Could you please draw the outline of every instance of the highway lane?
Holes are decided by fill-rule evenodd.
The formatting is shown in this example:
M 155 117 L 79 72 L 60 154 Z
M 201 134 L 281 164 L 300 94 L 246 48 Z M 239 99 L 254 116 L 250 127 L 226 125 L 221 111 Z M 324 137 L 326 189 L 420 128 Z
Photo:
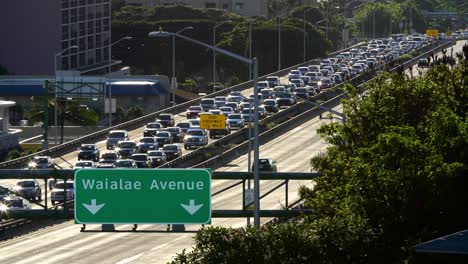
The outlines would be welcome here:
M 66 261 L 72 263 L 164 263 L 169 260 L 178 252 L 191 246 L 193 233 L 180 233 L 164 232 L 166 227 L 162 225 L 145 225 L 138 229 L 144 232 L 88 233 L 79 233 L 79 226 L 70 221 L 63 224 L 46 228 L 21 237 L 0 243 L 0 261 L 7 263 L 56 263 Z M 315 131 L 321 122 L 331 122 L 328 120 L 316 118 L 260 147 L 261 157 L 269 156 L 277 160 L 279 171 L 310 171 L 309 159 L 315 154 L 325 150 L 326 145 L 317 138 Z M 221 195 L 213 197 L 213 209 L 241 209 L 241 188 L 237 187 Z M 284 202 L 284 186 L 260 203 L 263 209 L 279 208 Z M 245 155 L 235 160 L 219 170 L 247 170 L 247 156 Z M 238 227 L 245 225 L 245 219 L 213 219 L 213 225 Z M 290 194 L 291 202 L 297 194 L 297 187 L 304 182 L 312 185 L 312 181 L 290 181 Z M 279 183 L 278 181 L 262 181 L 261 191 L 264 192 Z M 228 181 L 213 181 L 213 192 L 225 186 Z M 117 230 L 130 230 L 130 225 L 117 226 Z M 198 230 L 201 226 L 187 226 L 187 230 Z M 99 230 L 99 225 L 87 226 L 92 230 Z M 305 151 L 301 151 L 303 147 Z
M 165 232 L 166 225 L 142 225 L 138 228 L 142 232 L 122 232 L 131 229 L 131 225 L 120 225 L 116 228 L 122 231 L 113 233 L 79 232 L 80 225 L 74 225 L 72 220 L 62 224 L 46 228 L 42 230 L 7 241 L 0 243 L 0 261 L 7 263 L 57 263 L 65 261 L 69 263 L 165 263 L 183 249 L 191 247 L 194 233 L 188 232 L 183 233 Z M 285 171 L 306 172 L 310 171 L 309 158 L 315 154 L 325 150 L 326 146 L 315 133 L 320 124 L 331 120 L 314 118 L 285 134 L 261 146 L 261 156 L 270 156 L 278 161 L 278 171 Z M 241 185 L 218 196 L 212 198 L 213 209 L 241 209 L 242 205 L 241 198 L 242 192 Z M 282 187 L 261 201 L 261 209 L 267 209 L 280 208 L 284 203 L 284 187 Z M 228 227 L 237 227 L 246 225 L 246 219 L 242 218 L 229 219 L 225 218 L 216 218 L 212 220 L 212 225 Z M 247 171 L 247 154 L 231 162 L 219 170 L 234 171 Z M 297 188 L 303 184 L 312 185 L 312 181 L 290 181 L 289 188 L 290 202 L 297 198 Z M 261 181 L 261 192 L 265 192 L 281 182 L 272 180 Z M 213 181 L 212 192 L 221 189 L 228 181 Z M 195 231 L 199 229 L 199 225 L 185 226 L 190 231 Z M 87 229 L 99 231 L 100 226 L 96 225 L 89 225 Z M 269 220 L 262 218 L 262 222 Z M 335 108 L 340 111 L 339 107 Z
M 468 42 L 467 40 L 458 40 L 454 45 L 446 49 L 446 55 L 450 56 L 453 52 L 454 57 L 456 55 L 455 54 L 462 51 L 464 44 L 465 46 Z M 409 77 L 416 77 L 420 75 L 421 73 L 423 74 L 428 71 L 429 68 L 426 67 L 422 68 L 416 65 L 410 69 L 405 69 L 405 74 Z M 443 54 L 442 52 L 439 52 L 435 54 L 436 58 L 442 58 Z

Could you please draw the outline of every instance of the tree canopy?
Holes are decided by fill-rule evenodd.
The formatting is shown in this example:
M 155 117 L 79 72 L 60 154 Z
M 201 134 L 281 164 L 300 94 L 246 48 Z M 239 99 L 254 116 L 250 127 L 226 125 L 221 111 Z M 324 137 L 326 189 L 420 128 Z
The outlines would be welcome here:
M 366 86 L 367 92 L 362 96 L 362 89 L 347 85 L 348 99 L 342 101 L 346 124 L 332 123 L 321 127 L 317 132 L 330 144 L 326 153 L 312 158 L 311 167 L 324 175 L 316 181 L 314 189 L 303 187 L 300 192 L 306 207 L 314 209 L 314 214 L 283 224 L 277 224 L 258 230 L 249 228 L 227 229 L 217 227 L 204 229 L 196 234 L 193 251 L 180 253 L 172 263 L 215 263 L 242 260 L 253 263 L 396 263 L 411 259 L 410 247 L 418 243 L 467 228 L 468 212 L 464 207 L 468 202 L 468 194 L 465 190 L 468 182 L 468 47 L 464 47 L 465 55 L 458 58 L 459 65 L 452 66 L 439 63 L 420 78 L 410 78 L 401 73 L 382 73 Z

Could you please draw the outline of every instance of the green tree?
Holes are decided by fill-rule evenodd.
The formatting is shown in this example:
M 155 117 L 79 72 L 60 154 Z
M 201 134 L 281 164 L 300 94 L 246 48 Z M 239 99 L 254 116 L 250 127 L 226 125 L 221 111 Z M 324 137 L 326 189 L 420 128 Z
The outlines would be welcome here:
M 133 106 L 129 108 L 126 116 L 126 120 L 132 120 L 140 117 L 144 115 L 144 111 L 142 107 L 140 106 Z

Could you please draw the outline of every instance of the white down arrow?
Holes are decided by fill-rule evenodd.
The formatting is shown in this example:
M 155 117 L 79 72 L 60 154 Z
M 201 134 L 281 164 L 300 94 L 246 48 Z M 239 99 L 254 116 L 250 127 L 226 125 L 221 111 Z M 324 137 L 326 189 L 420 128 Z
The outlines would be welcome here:
M 189 205 L 183 204 L 179 204 L 191 215 L 192 215 L 198 211 L 203 205 L 204 204 L 195 205 L 195 201 L 194 200 L 190 200 L 189 203 Z

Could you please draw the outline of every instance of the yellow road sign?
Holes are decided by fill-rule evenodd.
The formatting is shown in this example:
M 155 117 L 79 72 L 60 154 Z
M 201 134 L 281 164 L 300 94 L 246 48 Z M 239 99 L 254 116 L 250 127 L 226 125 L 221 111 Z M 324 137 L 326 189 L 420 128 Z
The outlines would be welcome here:
M 450 31 L 445 32 L 446 36 L 449 36 L 449 38 L 452 34 L 452 32 Z
M 226 120 L 224 115 L 222 114 L 200 114 L 200 128 L 207 129 L 225 129 L 226 124 Z
M 426 32 L 426 36 L 431 37 L 437 37 L 439 33 L 437 29 L 427 29 Z

